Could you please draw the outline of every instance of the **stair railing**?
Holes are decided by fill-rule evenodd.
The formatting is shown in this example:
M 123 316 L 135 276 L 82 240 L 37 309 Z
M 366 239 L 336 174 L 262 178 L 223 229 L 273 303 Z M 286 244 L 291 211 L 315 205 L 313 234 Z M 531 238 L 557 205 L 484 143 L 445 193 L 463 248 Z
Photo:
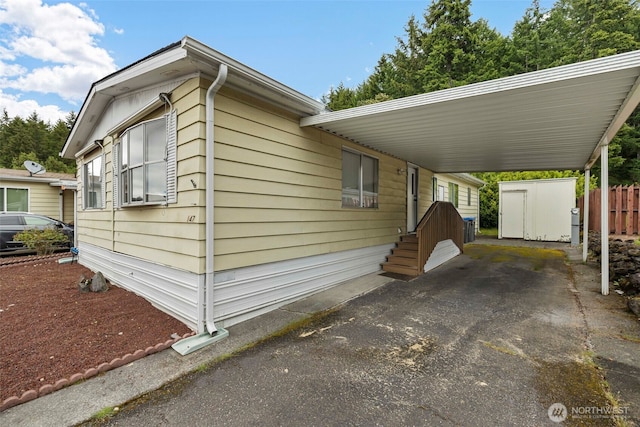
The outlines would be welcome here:
M 438 242 L 449 239 L 453 241 L 462 253 L 463 252 L 464 238 L 464 221 L 453 204 L 449 202 L 435 201 L 429 208 L 422 218 L 416 229 L 416 235 L 418 239 L 418 267 L 421 272 L 423 268 Z

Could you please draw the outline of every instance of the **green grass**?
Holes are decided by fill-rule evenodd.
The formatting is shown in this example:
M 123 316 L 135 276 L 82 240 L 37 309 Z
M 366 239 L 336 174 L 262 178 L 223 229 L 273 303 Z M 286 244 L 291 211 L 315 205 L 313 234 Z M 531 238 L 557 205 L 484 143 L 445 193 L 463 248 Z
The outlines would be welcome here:
M 95 413 L 91 418 L 92 420 L 97 421 L 105 421 L 110 418 L 118 412 L 118 408 L 116 407 L 106 407 Z
M 480 235 L 492 237 L 497 237 L 498 235 L 498 229 L 496 228 L 489 228 L 491 229 L 485 228 L 481 228 L 479 232 Z

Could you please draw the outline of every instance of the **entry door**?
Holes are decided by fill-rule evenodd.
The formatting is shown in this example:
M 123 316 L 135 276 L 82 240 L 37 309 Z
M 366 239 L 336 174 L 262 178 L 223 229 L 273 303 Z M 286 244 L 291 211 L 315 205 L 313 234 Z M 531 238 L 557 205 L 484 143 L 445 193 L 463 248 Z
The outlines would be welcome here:
M 526 193 L 525 191 L 508 191 L 502 193 L 501 208 L 501 238 L 524 238 L 525 231 Z
M 408 165 L 407 172 L 407 233 L 415 232 L 417 226 L 418 216 L 418 172 L 417 168 Z

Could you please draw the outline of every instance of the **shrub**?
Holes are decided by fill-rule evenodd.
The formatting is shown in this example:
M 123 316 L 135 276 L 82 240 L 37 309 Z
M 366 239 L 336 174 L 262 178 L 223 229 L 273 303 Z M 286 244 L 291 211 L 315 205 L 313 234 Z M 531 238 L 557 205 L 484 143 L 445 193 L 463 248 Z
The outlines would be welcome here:
M 14 240 L 23 242 L 27 248 L 36 250 L 38 255 L 48 255 L 53 253 L 55 249 L 68 241 L 68 237 L 61 231 L 55 228 L 48 227 L 43 229 L 30 229 L 19 232 L 14 236 Z

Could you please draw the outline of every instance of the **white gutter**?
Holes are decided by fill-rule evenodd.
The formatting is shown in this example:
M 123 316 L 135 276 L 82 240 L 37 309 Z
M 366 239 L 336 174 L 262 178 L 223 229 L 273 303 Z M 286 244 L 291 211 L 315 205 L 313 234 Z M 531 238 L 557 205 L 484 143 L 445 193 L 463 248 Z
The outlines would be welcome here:
M 204 298 L 202 298 L 202 288 L 199 289 L 199 301 L 204 304 L 205 330 L 201 332 L 202 323 L 198 323 L 198 335 L 180 340 L 173 344 L 172 348 L 182 355 L 186 355 L 206 346 L 228 337 L 229 332 L 223 328 L 217 328 L 214 322 L 214 207 L 215 198 L 214 193 L 214 163 L 215 159 L 214 144 L 214 98 L 221 87 L 225 84 L 228 72 L 227 64 L 220 63 L 217 77 L 207 90 L 205 102 L 206 122 L 206 161 L 206 183 L 205 230 L 206 234 L 205 241 L 206 248 Z M 199 316 L 203 312 L 199 306 Z
M 218 331 L 214 323 L 214 315 L 213 311 L 214 303 L 213 293 L 214 289 L 214 204 L 215 200 L 214 179 L 214 163 L 215 159 L 214 144 L 214 98 L 218 91 L 226 81 L 228 69 L 227 64 L 221 63 L 219 67 L 218 74 L 215 80 L 208 89 L 206 95 L 206 221 L 206 236 L 205 241 L 206 249 L 205 272 L 205 314 L 206 330 L 212 335 L 216 334 Z

